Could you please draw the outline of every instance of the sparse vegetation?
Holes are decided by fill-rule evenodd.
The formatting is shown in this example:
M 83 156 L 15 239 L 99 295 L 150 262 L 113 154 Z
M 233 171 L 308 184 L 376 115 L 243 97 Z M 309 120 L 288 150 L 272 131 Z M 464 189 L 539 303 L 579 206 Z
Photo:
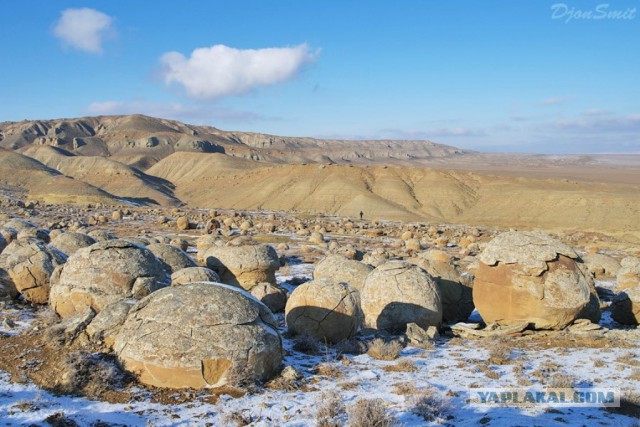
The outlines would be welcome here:
M 316 415 L 316 420 L 317 426 L 326 427 L 339 426 L 343 424 L 339 418 L 345 414 L 346 409 L 341 396 L 336 391 L 329 391 L 320 394 L 316 401 L 317 410 Z
M 416 372 L 418 369 L 416 365 L 410 359 L 404 358 L 399 360 L 394 364 L 385 366 L 384 369 L 387 372 Z
M 370 399 L 360 398 L 348 408 L 348 415 L 349 425 L 352 427 L 391 427 L 397 425 L 397 421 L 394 416 L 389 413 L 382 399 Z
M 438 395 L 437 391 L 431 388 L 426 390 L 421 390 L 420 393 L 413 397 L 412 412 L 422 418 L 426 421 L 431 422 L 443 423 L 450 409 L 450 403 L 449 399 Z
M 114 357 L 107 357 L 93 354 L 87 351 L 82 350 L 69 353 L 65 358 L 59 374 L 59 380 L 54 390 L 59 393 L 91 396 L 97 397 L 109 390 L 122 386 L 125 380 L 129 379 L 130 375 L 121 370 Z
M 367 354 L 375 359 L 380 360 L 388 361 L 395 360 L 400 354 L 403 348 L 400 342 L 396 341 L 397 340 L 387 342 L 381 338 L 377 338 L 371 342 L 368 349 Z

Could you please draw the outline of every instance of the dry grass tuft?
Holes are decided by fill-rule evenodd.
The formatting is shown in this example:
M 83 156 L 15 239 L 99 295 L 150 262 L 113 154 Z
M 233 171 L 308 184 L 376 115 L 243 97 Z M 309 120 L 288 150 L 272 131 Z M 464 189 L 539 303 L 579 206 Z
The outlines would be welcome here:
M 316 400 L 317 409 L 316 418 L 317 427 L 328 427 L 339 426 L 344 424 L 340 422 L 339 417 L 341 417 L 347 412 L 341 396 L 335 391 L 330 391 L 320 394 Z
M 44 422 L 53 427 L 78 427 L 79 424 L 66 416 L 63 411 L 59 411 L 45 418 Z
M 551 380 L 547 387 L 554 388 L 573 388 L 575 381 L 576 383 L 576 378 L 572 376 L 560 373 L 559 373 L 550 378 Z
M 511 349 L 503 345 L 497 345 L 490 348 L 489 353 L 489 363 L 497 365 L 503 365 L 511 362 L 510 361 Z
M 54 388 L 56 392 L 64 394 L 82 395 L 86 395 L 90 397 L 97 397 L 106 392 L 120 387 L 125 380 L 129 379 L 129 375 L 122 370 L 113 358 L 108 358 L 93 354 L 87 351 L 82 350 L 69 353 L 63 361 L 59 377 L 59 381 Z
M 337 363 L 325 362 L 317 365 L 314 369 L 316 374 L 335 378 L 339 378 L 343 376 L 343 371 Z
M 368 349 L 367 354 L 375 359 L 380 360 L 388 361 L 395 360 L 399 355 L 403 348 L 400 342 L 396 341 L 385 342 L 382 338 L 377 338 L 371 342 Z
M 387 372 L 415 372 L 419 369 L 417 367 L 410 359 L 404 358 L 405 359 L 400 359 L 393 365 L 385 366 L 383 369 Z
M 227 414 L 223 418 L 225 426 L 226 425 L 239 427 L 243 427 L 249 425 L 254 422 L 253 417 L 249 414 L 244 413 L 241 411 L 234 411 Z
M 435 389 L 429 389 L 422 391 L 412 399 L 412 413 L 419 416 L 428 422 L 436 422 L 440 424 L 444 423 L 451 409 L 451 405 L 449 399 L 439 396 Z
M 399 382 L 394 384 L 393 384 L 395 388 L 393 391 L 394 394 L 401 395 L 409 395 L 416 394 L 418 391 L 413 383 L 407 382 Z
M 383 400 L 381 399 L 369 399 L 359 398 L 355 403 L 349 406 L 348 411 L 349 426 L 354 427 L 389 427 L 397 425 L 397 421 L 393 415 L 389 414 Z

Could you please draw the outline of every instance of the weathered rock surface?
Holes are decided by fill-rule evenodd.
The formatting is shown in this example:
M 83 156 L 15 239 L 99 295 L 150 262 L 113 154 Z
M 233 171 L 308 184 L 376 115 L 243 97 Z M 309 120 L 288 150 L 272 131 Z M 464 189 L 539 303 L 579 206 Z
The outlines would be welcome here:
M 250 293 L 264 304 L 275 314 L 284 310 L 287 302 L 287 292 L 279 286 L 264 282 L 266 283 L 259 283 L 251 289 Z
M 154 243 L 145 247 L 149 250 L 159 259 L 166 264 L 172 273 L 185 268 L 197 266 L 196 262 L 183 250 L 175 246 L 168 244 Z
M 5 270 L 4 280 L 8 295 L 14 292 L 10 284 L 6 282 L 8 276 L 16 290 L 23 295 L 25 301 L 37 304 L 46 304 L 49 298 L 50 284 L 50 277 L 56 267 L 64 263 L 67 258 L 65 254 L 53 247 L 33 238 L 13 240 L 5 249 L 0 256 L 0 269 Z
M 415 323 L 426 330 L 430 326 L 438 326 L 442 320 L 442 304 L 441 297 L 434 279 L 424 270 L 415 265 L 400 261 L 390 261 L 374 269 L 367 277 L 361 293 L 361 302 L 366 326 L 383 330 L 394 333 L 405 332 L 407 323 Z
M 634 257 L 626 257 L 620 262 L 621 267 L 617 274 L 617 288 L 618 292 L 640 285 L 640 258 Z
M 475 305 L 485 322 L 506 325 L 528 322 L 538 329 L 562 329 L 577 319 L 580 314 L 590 301 L 591 295 L 586 272 L 582 270 L 576 261 L 579 257 L 573 249 L 541 232 L 506 232 L 495 237 L 485 248 L 478 258 L 480 262 L 475 272 L 473 295 Z
M 369 265 L 337 254 L 324 257 L 316 266 L 313 274 L 314 280 L 325 279 L 336 282 L 343 282 L 348 284 L 353 288 L 359 291 L 363 288 L 366 277 L 374 268 Z
M 208 249 L 204 256 L 205 261 L 208 267 L 217 272 L 223 282 L 227 284 L 239 286 L 247 290 L 249 290 L 259 283 L 266 282 L 276 285 L 275 272 L 280 266 L 280 262 L 276 252 L 271 246 L 265 245 L 247 245 L 245 246 L 230 246 L 220 247 L 214 246 Z
M 355 335 L 362 323 L 363 317 L 360 305 L 360 300 L 358 291 L 346 284 L 325 279 L 319 279 L 299 285 L 293 292 L 287 302 L 285 311 L 287 327 L 293 334 L 314 336 L 322 341 L 326 340 L 331 343 L 337 343 L 342 340 L 350 338 Z
M 595 278 L 604 279 L 615 278 L 620 268 L 620 264 L 617 260 L 610 256 L 602 254 L 587 254 L 582 258 L 589 271 Z
M 230 369 L 241 367 L 249 368 L 235 371 L 255 375 L 258 379 L 266 380 L 275 375 L 282 360 L 283 353 L 281 340 L 274 317 L 266 307 L 244 291 L 226 285 L 207 283 L 193 283 L 162 289 L 139 301 L 131 310 L 115 341 L 114 348 L 127 370 L 137 373 L 141 382 L 152 386 L 175 388 L 200 388 L 220 386 L 229 382 Z
M 188 267 L 176 271 L 171 274 L 171 286 L 179 286 L 187 283 L 204 282 L 220 282 L 220 278 L 217 273 L 210 269 L 205 267 Z
M 640 286 L 636 286 L 627 289 L 614 297 L 611 307 L 612 318 L 621 324 L 630 325 L 636 325 L 640 324 Z
M 90 339 L 98 342 L 103 341 L 109 346 L 113 346 L 116 337 L 121 327 L 124 323 L 131 308 L 134 304 L 134 300 L 123 300 L 108 305 L 99 312 L 87 326 L 86 331 Z
M 76 252 L 79 249 L 90 246 L 96 243 L 96 239 L 86 234 L 77 232 L 64 232 L 54 238 L 51 243 L 52 245 L 69 256 Z
M 58 281 L 52 287 L 50 298 L 51 307 L 62 317 L 67 317 L 90 306 L 97 313 L 110 304 L 130 298 L 141 298 L 156 290 L 169 285 L 169 276 L 164 264 L 145 248 L 123 240 L 107 240 L 77 251 L 63 267 Z
M 474 309 L 472 290 L 473 290 L 473 276 L 459 270 L 447 256 L 445 262 L 439 251 L 429 251 L 408 260 L 414 263 L 429 273 L 435 280 L 439 290 L 442 301 L 443 311 L 443 320 L 447 322 L 457 322 L 466 321 Z

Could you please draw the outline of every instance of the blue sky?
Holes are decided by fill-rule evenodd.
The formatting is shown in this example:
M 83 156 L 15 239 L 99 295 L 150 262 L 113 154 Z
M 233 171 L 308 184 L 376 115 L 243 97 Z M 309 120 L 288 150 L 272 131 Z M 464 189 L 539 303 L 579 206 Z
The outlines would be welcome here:
M 254 131 L 281 135 L 335 138 L 424 139 L 475 150 L 559 153 L 604 152 L 640 152 L 640 24 L 639 1 L 435 1 L 420 0 L 382 1 L 218 1 L 156 2 L 146 1 L 21 1 L 3 2 L 5 20 L 0 27 L 2 63 L 0 67 L 0 121 L 70 117 L 102 114 L 141 113 L 232 130 Z

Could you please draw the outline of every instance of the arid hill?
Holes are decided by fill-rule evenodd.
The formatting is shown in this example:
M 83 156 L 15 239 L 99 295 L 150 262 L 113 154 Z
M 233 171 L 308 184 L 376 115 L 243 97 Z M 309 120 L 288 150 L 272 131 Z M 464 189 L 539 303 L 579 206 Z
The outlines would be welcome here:
M 491 225 L 527 228 L 591 230 L 640 237 L 637 225 L 640 220 L 640 156 L 613 156 L 578 155 L 568 156 L 497 154 L 478 153 L 425 141 L 345 141 L 271 136 L 262 134 L 223 131 L 212 127 L 187 125 L 176 121 L 133 115 L 0 123 L 0 182 L 4 191 L 23 191 L 33 198 L 74 203 L 87 203 L 98 200 L 114 204 L 128 202 L 153 205 L 172 206 L 185 203 L 193 207 L 215 208 L 291 210 L 355 216 L 362 210 L 368 218 L 394 219 Z

